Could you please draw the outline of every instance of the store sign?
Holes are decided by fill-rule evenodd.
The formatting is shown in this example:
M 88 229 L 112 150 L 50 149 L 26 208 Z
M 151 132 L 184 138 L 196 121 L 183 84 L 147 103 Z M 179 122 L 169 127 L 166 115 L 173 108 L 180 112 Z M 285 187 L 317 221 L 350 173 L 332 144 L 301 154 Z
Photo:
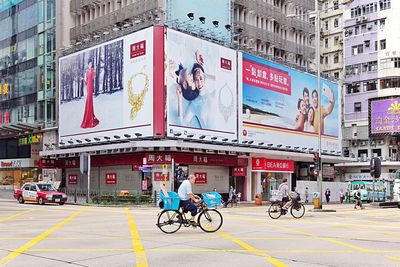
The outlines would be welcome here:
M 5 125 L 10 123 L 10 119 L 9 112 L 5 112 L 4 114 L 0 113 L 0 126 L 3 125 Z
M 169 181 L 169 173 L 165 175 L 161 172 L 154 172 L 154 181 Z
M 45 168 L 56 168 L 56 160 L 54 159 L 42 159 L 44 158 L 40 159 L 40 163 L 39 164 L 40 168 L 44 169 Z
M 19 145 L 24 145 L 37 144 L 41 142 L 43 136 L 41 135 L 43 134 L 29 134 L 29 135 L 25 137 L 19 138 Z
M 195 184 L 207 184 L 207 173 L 205 172 L 195 172 L 194 175 L 196 177 L 195 182 Z
M 335 178 L 334 177 L 334 167 L 332 166 L 323 166 L 323 177 Z
M 388 134 L 395 135 L 400 132 L 400 98 L 383 98 L 379 99 L 369 99 L 369 110 L 370 124 L 369 122 L 370 134 L 371 136 L 388 135 Z
M 242 167 L 234 167 L 232 173 L 233 176 L 246 176 L 246 168 Z
M 155 154 L 146 154 L 146 164 L 163 163 L 171 163 L 172 161 L 172 155 L 170 154 L 165 154 L 157 153 Z
M 172 163 L 173 158 L 175 163 L 190 165 L 200 165 L 223 166 L 247 166 L 247 159 L 239 158 L 233 156 L 211 155 L 194 154 L 184 153 L 174 153 L 170 154 L 158 153 L 146 153 L 144 160 L 147 164 L 165 164 Z
M 294 161 L 290 160 L 279 160 L 263 158 L 252 158 L 252 170 L 255 171 L 279 172 L 294 172 Z
M 76 185 L 78 180 L 78 175 L 72 174 L 71 173 L 68 177 L 68 184 L 71 185 Z
M 106 177 L 105 182 L 107 185 L 114 184 L 118 183 L 117 182 L 117 174 L 115 173 L 106 173 Z

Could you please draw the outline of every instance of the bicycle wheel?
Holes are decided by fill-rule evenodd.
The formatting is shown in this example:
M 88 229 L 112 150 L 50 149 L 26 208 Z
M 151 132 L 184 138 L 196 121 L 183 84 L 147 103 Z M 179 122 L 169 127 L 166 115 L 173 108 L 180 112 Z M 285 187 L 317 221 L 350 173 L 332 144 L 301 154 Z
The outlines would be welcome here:
M 222 215 L 218 211 L 214 209 L 209 209 L 211 210 L 203 210 L 200 214 L 198 218 L 198 223 L 201 229 L 205 232 L 211 233 L 216 231 L 219 230 L 223 223 L 223 219 Z
M 182 224 L 182 219 L 180 213 L 176 211 L 170 210 L 166 210 L 162 211 L 158 218 L 158 220 L 157 225 L 162 232 L 169 234 L 174 233 L 180 229 Z
M 282 214 L 282 206 L 277 203 L 272 203 L 269 208 L 268 213 L 270 217 L 270 218 L 274 219 L 278 219 Z
M 302 203 L 296 202 L 298 203 L 293 204 L 290 210 L 292 216 L 297 219 L 302 218 L 305 213 L 305 207 Z

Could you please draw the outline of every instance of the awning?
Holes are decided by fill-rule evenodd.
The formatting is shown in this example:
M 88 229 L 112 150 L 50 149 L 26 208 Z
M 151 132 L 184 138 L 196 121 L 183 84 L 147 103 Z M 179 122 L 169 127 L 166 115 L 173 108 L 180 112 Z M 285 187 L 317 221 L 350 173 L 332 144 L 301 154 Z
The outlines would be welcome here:
M 38 124 L 34 124 L 19 122 L 15 122 L 17 123 L 12 123 L 0 126 L 0 137 L 16 135 L 17 134 L 25 134 L 33 132 L 40 129 L 40 128 Z

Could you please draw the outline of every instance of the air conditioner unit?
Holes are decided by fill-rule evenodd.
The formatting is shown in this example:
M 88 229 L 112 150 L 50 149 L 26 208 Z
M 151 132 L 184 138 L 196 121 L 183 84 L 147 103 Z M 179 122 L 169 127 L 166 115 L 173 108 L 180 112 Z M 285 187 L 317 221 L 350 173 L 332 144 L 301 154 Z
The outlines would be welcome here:
M 363 21 L 367 21 L 368 19 L 368 17 L 367 16 L 363 16 L 362 19 Z
M 371 25 L 368 25 L 367 29 L 370 30 L 374 27 L 370 24 Z
M 379 140 L 378 143 L 380 145 L 384 145 L 385 144 L 384 140 Z
M 361 18 L 356 18 L 356 23 L 360 23 L 361 22 Z
M 364 142 L 363 140 L 360 144 L 361 146 L 365 146 L 366 144 L 365 140 Z

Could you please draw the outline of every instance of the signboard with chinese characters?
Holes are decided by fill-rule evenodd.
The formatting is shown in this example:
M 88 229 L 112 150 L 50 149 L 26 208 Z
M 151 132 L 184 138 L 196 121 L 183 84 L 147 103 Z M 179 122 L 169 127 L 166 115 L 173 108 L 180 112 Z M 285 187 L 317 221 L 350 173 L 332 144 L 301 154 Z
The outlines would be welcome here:
M 108 185 L 112 184 L 116 184 L 117 182 L 117 174 L 115 173 L 106 173 L 105 178 L 105 183 Z
M 169 181 L 169 171 L 168 174 L 164 175 L 163 172 L 154 172 L 154 181 Z
M 19 138 L 19 145 L 24 145 L 37 144 L 41 142 L 43 136 L 41 135 L 43 134 L 30 134 L 27 136 Z
M 70 174 L 68 177 L 68 184 L 71 185 L 77 185 L 78 179 L 78 175 L 74 174 Z
M 259 158 L 252 158 L 252 170 L 255 171 L 276 172 L 290 172 L 290 173 L 294 172 L 294 161 L 290 160 L 279 160 L 275 159 Z
M 332 151 L 341 151 L 340 102 L 340 91 L 337 84 L 327 80 L 321 79 L 320 92 L 317 91 L 317 78 L 309 74 L 260 58 L 247 54 L 239 53 L 238 72 L 239 90 L 238 94 L 239 108 L 239 141 L 259 143 L 276 147 L 303 147 L 317 149 L 319 129 L 321 127 L 322 141 L 322 149 Z M 319 113 L 321 113 L 321 123 L 319 123 Z
M 234 167 L 232 171 L 232 176 L 246 176 L 247 169 L 244 167 Z
M 226 166 L 231 167 L 240 166 L 247 166 L 247 159 L 243 158 L 238 158 L 234 156 L 218 155 L 190 154 L 192 153 L 146 153 L 145 158 L 146 164 L 171 164 L 173 158 L 175 163 L 179 164 L 194 165 Z
M 369 130 L 370 136 L 377 136 L 399 134 L 400 132 L 400 97 L 388 97 L 386 98 L 379 98 L 369 99 Z
M 196 177 L 195 182 L 195 184 L 207 184 L 207 173 L 205 172 L 195 172 L 194 175 Z

